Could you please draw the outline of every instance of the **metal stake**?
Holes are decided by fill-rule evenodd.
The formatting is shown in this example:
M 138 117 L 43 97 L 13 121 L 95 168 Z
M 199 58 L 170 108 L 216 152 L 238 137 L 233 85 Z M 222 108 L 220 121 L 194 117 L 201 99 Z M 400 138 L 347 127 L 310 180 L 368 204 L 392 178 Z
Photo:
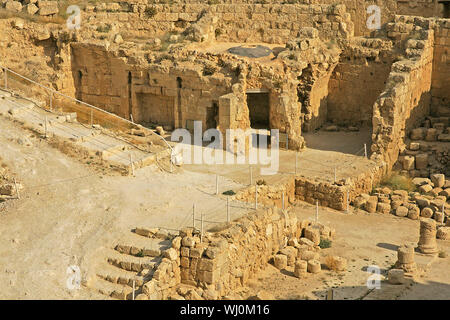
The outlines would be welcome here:
M 193 226 L 192 224 L 194 231 L 195 229 L 195 204 L 194 202 L 192 211 L 193 213 Z
M 297 164 L 298 158 L 297 160 L 298 156 L 298 152 L 296 152 L 295 155 L 295 175 L 297 175 Z
M 220 194 L 219 193 L 219 178 L 217 174 L 216 175 L 216 195 Z
M 319 207 L 318 200 L 316 200 L 316 222 L 320 221 L 319 220 Z
M 257 210 L 258 206 L 258 187 L 256 183 L 255 184 L 255 210 Z
M 16 180 L 14 177 L 14 182 L 15 188 L 17 199 L 20 199 L 20 196 Z
M 229 196 L 227 196 L 227 223 L 230 223 L 230 219 L 229 206 Z

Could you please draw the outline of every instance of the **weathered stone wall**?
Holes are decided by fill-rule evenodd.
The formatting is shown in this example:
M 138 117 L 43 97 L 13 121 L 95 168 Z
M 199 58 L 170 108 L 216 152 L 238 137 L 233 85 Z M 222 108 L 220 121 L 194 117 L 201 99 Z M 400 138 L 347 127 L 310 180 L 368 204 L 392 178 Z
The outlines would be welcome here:
M 406 15 L 427 17 L 431 17 L 435 16 L 439 17 L 443 17 L 443 5 L 441 4 L 436 5 L 437 0 L 418 0 L 414 1 L 408 0 L 397 0 L 397 14 Z
M 406 58 L 393 64 L 386 88 L 377 100 L 374 106 L 372 158 L 382 158 L 391 168 L 397 160 L 399 151 L 404 145 L 404 139 L 408 131 L 418 125 L 430 112 L 432 63 L 434 46 L 434 32 L 432 28 L 433 20 L 422 18 L 402 16 L 396 16 L 396 21 L 388 25 L 388 36 L 405 44 Z M 418 31 L 412 32 L 416 25 Z
M 315 205 L 317 200 L 319 205 L 339 210 L 347 210 L 347 191 L 350 203 L 359 195 L 363 193 L 369 193 L 381 180 L 387 171 L 387 167 L 385 163 L 381 163 L 354 177 L 333 183 L 322 181 L 312 180 L 304 177 L 294 176 L 287 178 L 281 183 L 274 185 L 264 185 L 258 186 L 258 204 L 265 206 L 274 206 L 282 209 L 282 198 L 284 192 L 285 200 L 285 208 L 287 208 L 297 200 L 304 201 Z M 255 198 L 255 186 L 251 186 L 238 193 L 234 198 L 254 204 Z
M 295 202 L 295 180 L 294 176 L 291 177 L 286 179 L 282 182 L 278 184 L 274 185 L 258 185 L 258 205 L 267 207 L 270 206 L 274 206 L 282 209 L 283 194 L 284 192 L 285 209 Z M 235 197 L 238 200 L 242 200 L 248 202 L 254 202 L 255 196 L 255 186 L 251 186 L 239 192 Z
M 129 119 L 131 113 L 136 123 L 148 123 L 152 122 L 166 125 L 171 128 L 178 127 L 186 127 L 186 121 L 191 120 L 202 121 L 203 128 L 207 128 L 208 116 L 208 109 L 213 107 L 213 102 L 218 102 L 221 96 L 231 91 L 231 79 L 221 75 L 209 77 L 204 77 L 202 68 L 198 66 L 183 67 L 183 65 L 176 67 L 171 63 L 146 65 L 141 66 L 118 56 L 116 51 L 108 51 L 105 46 L 76 43 L 72 45 L 72 72 L 76 88 L 76 94 L 79 99 Z M 131 61 L 136 57 L 130 57 Z
M 346 179 L 345 183 L 335 184 L 314 181 L 306 178 L 301 178 L 297 177 L 295 181 L 295 191 L 296 199 L 315 205 L 317 201 L 319 205 L 342 211 L 347 210 L 347 206 L 358 196 L 363 193 L 368 193 L 379 183 L 386 172 L 386 166 L 381 166 L 362 173 L 356 177 L 350 179 Z
M 432 115 L 437 116 L 443 116 L 450 117 L 450 20 L 441 19 L 436 21 L 435 38 L 435 43 L 433 64 L 432 87 L 431 93 L 432 95 Z
M 308 112 L 305 118 L 304 129 L 309 132 L 313 131 L 318 128 L 322 126 L 327 120 L 328 116 L 328 109 L 329 81 L 331 77 L 333 71 L 335 67 L 334 63 L 329 69 L 321 73 L 311 87 L 308 104 Z
M 144 4 L 115 6 L 108 5 L 90 6 L 86 10 L 93 20 L 106 21 L 118 21 L 122 24 L 127 24 L 127 31 L 138 32 L 146 36 L 153 35 L 158 36 L 167 32 L 181 29 L 191 23 L 196 22 L 207 13 L 215 15 L 215 33 L 218 41 L 260 42 L 284 44 L 291 38 L 297 37 L 300 27 L 313 27 L 317 28 L 322 39 L 348 38 L 353 32 L 353 24 L 350 20 L 350 15 L 346 14 L 345 7 L 340 5 L 316 4 L 312 5 L 304 4 L 247 4 L 243 3 L 211 5 L 204 3 L 199 2 L 180 5 L 157 4 L 151 5 Z M 148 7 L 155 11 L 150 17 L 147 12 Z
M 206 290 L 214 292 L 217 296 L 222 297 L 232 293 L 235 289 L 246 284 L 248 280 L 256 276 L 257 272 L 266 267 L 271 257 L 277 253 L 280 248 L 284 247 L 290 237 L 300 237 L 303 228 L 308 227 L 308 222 L 301 223 L 293 214 L 287 212 L 283 213 L 276 208 L 256 211 L 230 224 L 225 230 L 215 233 L 209 233 L 205 234 L 201 243 L 198 236 L 185 235 L 181 242 L 181 282 L 185 284 L 200 286 Z

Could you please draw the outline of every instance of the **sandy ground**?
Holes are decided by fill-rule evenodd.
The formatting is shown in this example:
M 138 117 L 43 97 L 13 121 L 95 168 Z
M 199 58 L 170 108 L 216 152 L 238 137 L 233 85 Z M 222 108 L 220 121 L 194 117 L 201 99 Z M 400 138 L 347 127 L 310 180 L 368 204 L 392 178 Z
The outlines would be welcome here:
M 253 183 L 259 179 L 263 179 L 270 184 L 277 184 L 287 177 L 296 174 L 307 177 L 313 180 L 328 182 L 334 182 L 335 172 L 336 169 L 336 180 L 345 179 L 349 177 L 353 177 L 376 166 L 374 162 L 367 159 L 360 155 L 358 156 L 335 151 L 308 148 L 297 153 L 297 152 L 284 149 L 279 149 L 279 160 L 278 165 L 274 166 L 276 174 L 265 175 L 261 168 L 269 169 L 269 165 L 257 164 L 249 164 L 248 158 L 244 164 L 228 164 L 212 165 L 184 164 L 186 170 L 203 173 L 218 174 L 238 183 L 249 185 L 251 180 L 250 173 L 252 169 L 252 179 Z M 271 161 L 271 154 L 269 151 L 268 160 Z
M 366 284 L 370 274 L 367 270 L 368 266 L 375 265 L 380 267 L 381 275 L 384 276 L 397 260 L 397 247 L 406 243 L 417 244 L 419 236 L 419 222 L 391 215 L 369 214 L 362 211 L 353 211 L 347 214 L 322 207 L 319 212 L 319 221 L 336 229 L 337 236 L 332 243 L 332 247 L 321 251 L 321 263 L 324 264 L 327 255 L 337 255 L 346 258 L 349 266 L 345 272 L 335 272 L 323 268 L 322 272 L 316 275 L 308 274 L 306 279 L 298 279 L 293 276 L 293 268 L 281 272 L 269 264 L 265 270 L 258 274 L 258 279 L 249 284 L 250 292 L 265 290 L 271 293 L 278 299 L 325 299 L 329 290 L 333 288 L 334 300 L 368 299 L 450 299 L 450 278 L 448 274 L 450 261 L 448 257 L 444 259 L 431 257 L 416 253 L 416 262 L 419 268 L 426 268 L 426 264 L 431 264 L 427 272 L 419 274 L 414 283 L 411 278 L 406 285 L 389 285 L 386 280 L 381 281 L 381 289 L 369 290 Z M 300 219 L 315 219 L 315 208 L 308 204 L 300 203 L 293 209 Z M 439 241 L 439 247 L 450 254 L 450 241 Z

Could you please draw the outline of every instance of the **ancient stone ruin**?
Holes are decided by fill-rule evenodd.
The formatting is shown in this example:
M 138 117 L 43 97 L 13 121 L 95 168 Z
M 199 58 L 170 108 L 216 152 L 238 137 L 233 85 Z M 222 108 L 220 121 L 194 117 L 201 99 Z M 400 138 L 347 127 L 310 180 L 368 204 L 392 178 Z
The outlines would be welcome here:
M 29 185 L 16 179 L 16 173 L 37 165 L 51 153 L 47 149 L 40 160 L 30 160 L 34 154 L 20 147 L 47 144 L 90 168 L 85 177 L 99 176 L 107 182 L 91 189 L 73 186 L 78 192 L 97 193 L 98 199 L 113 185 L 130 198 L 115 204 L 96 204 L 97 199 L 87 201 L 86 210 L 112 212 L 129 200 L 131 218 L 112 213 L 101 226 L 123 234 L 102 238 L 90 229 L 86 232 L 99 249 L 82 261 L 90 266 L 83 276 L 82 286 L 109 298 L 141 300 L 154 299 L 193 300 L 238 299 L 243 298 L 272 299 L 276 297 L 251 282 L 269 270 L 274 278 L 288 275 L 295 281 L 313 283 L 319 276 L 345 278 L 345 274 L 368 269 L 369 257 L 360 267 L 352 255 L 359 242 L 371 238 L 355 235 L 359 227 L 348 226 L 350 236 L 359 240 L 345 242 L 346 234 L 336 232 L 340 221 L 328 222 L 321 209 L 356 220 L 362 214 L 407 225 L 414 235 L 395 240 L 394 263 L 384 268 L 383 285 L 393 285 L 394 289 L 418 279 L 428 269 L 430 257 L 444 256 L 450 235 L 450 1 L 264 0 L 197 0 L 64 1 L 0 0 L 0 120 L 26 132 L 28 138 L 3 140 L 20 145 L 4 149 L 9 155 L 8 167 L 0 158 L 0 209 L 20 203 L 22 190 L 29 200 L 41 195 L 41 184 Z M 271 178 L 255 173 L 260 168 L 248 162 L 224 167 L 197 162 L 192 166 L 176 147 L 196 145 L 203 150 L 213 149 L 205 145 L 210 128 L 221 134 L 213 139 L 233 157 L 265 149 L 262 138 L 279 147 L 280 168 Z M 192 142 L 173 138 L 179 128 L 194 135 Z M 71 180 L 51 178 L 52 169 L 45 172 L 49 185 Z M 210 190 L 205 176 L 216 179 L 215 192 Z M 192 203 L 208 206 L 199 217 Z M 68 176 L 72 167 L 64 160 L 54 161 L 67 167 Z M 144 191 L 151 194 L 153 204 L 146 203 Z M 35 172 L 31 170 L 21 176 L 31 180 Z M 25 157 L 16 163 L 12 151 Z M 376 223 L 362 226 L 371 233 Z M 226 187 L 219 190 L 219 175 Z M 182 198 L 184 192 L 200 195 Z M 240 214 L 230 218 L 230 208 Z M 220 218 L 214 211 L 226 209 Z M 376 296 L 371 291 L 358 297 Z M 333 240 L 344 248 L 332 247 Z M 164 199 L 169 190 L 172 198 Z M 300 215 L 312 211 L 309 217 Z

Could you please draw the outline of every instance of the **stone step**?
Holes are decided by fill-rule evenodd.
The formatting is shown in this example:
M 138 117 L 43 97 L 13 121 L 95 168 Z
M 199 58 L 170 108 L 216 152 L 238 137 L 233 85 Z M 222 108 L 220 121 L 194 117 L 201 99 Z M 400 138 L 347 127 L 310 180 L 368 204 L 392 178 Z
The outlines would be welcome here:
M 99 265 L 97 269 L 98 269 L 97 276 L 104 280 L 112 283 L 126 286 L 133 287 L 133 279 L 135 282 L 135 287 L 136 289 L 140 288 L 143 284 L 151 279 L 153 275 L 153 270 L 149 271 L 144 275 L 138 275 L 138 273 L 134 272 L 127 271 L 117 267 L 109 264 L 105 262 Z
M 115 284 L 97 277 L 94 283 L 90 287 L 91 289 L 96 291 L 108 297 L 121 300 L 132 300 L 132 288 L 119 284 Z
M 158 265 L 162 258 L 157 257 L 153 258 L 154 257 L 136 257 L 130 255 L 122 254 L 115 250 L 110 250 L 107 255 L 107 259 L 108 263 L 119 268 L 129 271 L 136 272 L 140 272 L 145 269 L 152 270 Z
M 171 241 L 167 240 L 163 240 L 150 238 L 142 236 L 133 232 L 121 238 L 121 239 L 116 246 L 115 250 L 123 254 L 134 256 L 151 257 L 159 257 L 163 251 L 171 247 Z

